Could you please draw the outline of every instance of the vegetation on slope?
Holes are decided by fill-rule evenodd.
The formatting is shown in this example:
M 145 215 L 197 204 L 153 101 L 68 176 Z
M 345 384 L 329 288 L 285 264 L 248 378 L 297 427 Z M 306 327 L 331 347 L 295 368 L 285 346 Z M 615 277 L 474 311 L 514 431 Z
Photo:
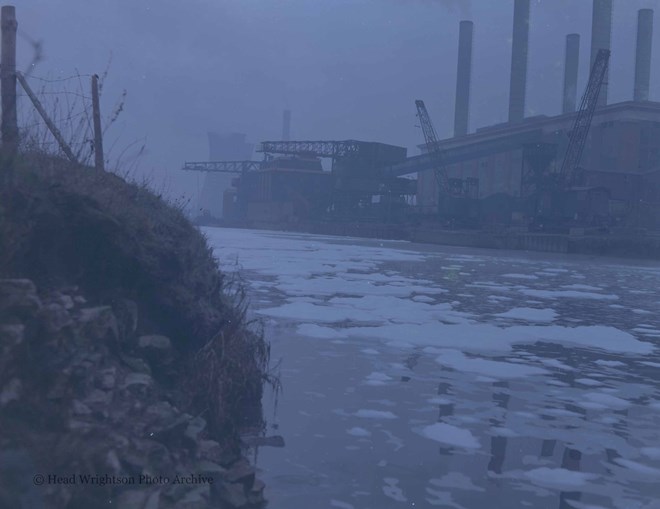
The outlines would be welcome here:
M 0 471 L 3 467 L 2 451 L 21 443 L 36 468 L 80 469 L 86 453 L 103 455 L 104 461 L 88 460 L 85 468 L 104 473 L 111 450 L 113 469 L 126 473 L 187 468 L 193 473 L 202 459 L 227 468 L 238 460 L 238 428 L 259 423 L 262 386 L 267 379 L 268 347 L 259 330 L 247 322 L 245 296 L 241 285 L 221 273 L 206 240 L 178 209 L 142 186 L 126 182 L 118 176 L 72 165 L 57 158 L 35 154 L 18 159 L 0 187 L 0 280 L 0 337 L 2 356 L 0 366 L 0 428 L 7 430 L 0 444 Z M 237 507 L 251 497 L 257 502 L 254 475 L 237 469 L 218 496 Z M 155 439 L 168 448 L 168 460 L 136 466 L 131 461 L 131 447 L 148 451 Z M 86 495 L 59 494 L 51 496 L 52 507 L 76 507 L 76 503 L 96 503 Z M 92 435 L 108 435 L 110 431 L 122 433 L 129 443 L 139 438 L 140 445 L 101 441 L 103 447 L 93 446 Z M 63 435 L 75 438 L 80 448 L 56 449 Z M 45 446 L 61 451 L 53 456 L 42 454 Z M 63 391 L 53 399 L 52 388 L 61 384 Z

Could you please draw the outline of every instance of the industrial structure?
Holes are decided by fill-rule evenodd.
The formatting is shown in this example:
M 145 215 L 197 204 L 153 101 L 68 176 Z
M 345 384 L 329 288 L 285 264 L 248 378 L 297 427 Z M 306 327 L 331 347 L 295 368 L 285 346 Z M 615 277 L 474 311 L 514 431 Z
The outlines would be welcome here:
M 284 111 L 282 141 L 263 141 L 256 150 L 264 155 L 263 161 L 235 160 L 187 163 L 183 169 L 234 174 L 235 190 L 225 195 L 224 219 L 248 225 L 270 224 L 281 225 L 313 221 L 356 221 L 407 224 L 432 223 L 453 227 L 518 226 L 537 230 L 566 232 L 577 227 L 613 228 L 617 226 L 653 228 L 660 226 L 660 103 L 650 101 L 651 54 L 653 31 L 653 10 L 639 10 L 634 79 L 630 101 L 608 104 L 608 83 L 613 0 L 593 0 L 589 82 L 583 94 L 578 91 L 580 35 L 568 34 L 565 40 L 565 63 L 561 115 L 526 117 L 526 101 L 530 0 L 514 0 L 508 122 L 469 131 L 469 116 L 473 43 L 473 22 L 460 22 L 453 138 L 438 140 L 423 100 L 415 101 L 424 139 L 419 156 L 407 157 L 406 148 L 378 143 L 353 140 L 333 141 L 289 141 L 291 113 Z M 323 171 L 322 159 L 329 160 L 330 171 Z

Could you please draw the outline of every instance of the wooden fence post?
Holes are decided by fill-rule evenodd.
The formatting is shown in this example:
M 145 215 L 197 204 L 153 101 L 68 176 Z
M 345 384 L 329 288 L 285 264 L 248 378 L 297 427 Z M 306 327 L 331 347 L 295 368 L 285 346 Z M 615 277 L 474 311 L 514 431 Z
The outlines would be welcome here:
M 2 111 L 1 125 L 0 129 L 2 136 L 2 147 L 5 157 L 11 159 L 16 153 L 18 146 L 18 131 L 16 97 L 16 43 L 17 23 L 14 6 L 2 6 L 0 17 L 1 48 L 0 53 L 0 88 Z
M 94 137 L 95 169 L 98 171 L 104 171 L 104 162 L 103 145 L 101 125 L 100 108 L 98 86 L 98 75 L 94 74 L 92 77 L 92 94 L 93 116 Z

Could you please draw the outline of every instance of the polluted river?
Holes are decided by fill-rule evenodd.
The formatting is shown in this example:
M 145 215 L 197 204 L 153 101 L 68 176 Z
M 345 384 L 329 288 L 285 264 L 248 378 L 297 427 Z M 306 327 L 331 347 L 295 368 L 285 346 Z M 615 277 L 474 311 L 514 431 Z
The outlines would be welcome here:
M 249 289 L 253 316 L 262 320 L 283 389 L 277 396 L 267 392 L 263 406 L 269 435 L 284 436 L 284 448 L 260 447 L 256 464 L 267 487 L 268 509 L 441 507 L 462 508 L 660 508 L 660 266 L 654 263 L 547 254 L 478 250 L 385 241 L 233 229 L 203 228 L 225 272 L 239 270 Z

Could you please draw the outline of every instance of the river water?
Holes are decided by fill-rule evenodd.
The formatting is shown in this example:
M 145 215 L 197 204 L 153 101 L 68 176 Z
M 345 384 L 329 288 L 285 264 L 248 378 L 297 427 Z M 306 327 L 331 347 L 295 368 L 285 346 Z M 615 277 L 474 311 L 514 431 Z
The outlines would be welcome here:
M 250 288 L 253 313 L 263 320 L 275 364 L 278 360 L 283 392 L 275 399 L 270 393 L 264 402 L 269 434 L 283 435 L 285 448 L 259 448 L 257 461 L 271 509 L 341 508 L 345 509 L 418 508 L 660 508 L 660 264 L 559 255 L 481 250 L 383 241 L 232 229 L 204 228 L 224 271 L 240 269 Z

